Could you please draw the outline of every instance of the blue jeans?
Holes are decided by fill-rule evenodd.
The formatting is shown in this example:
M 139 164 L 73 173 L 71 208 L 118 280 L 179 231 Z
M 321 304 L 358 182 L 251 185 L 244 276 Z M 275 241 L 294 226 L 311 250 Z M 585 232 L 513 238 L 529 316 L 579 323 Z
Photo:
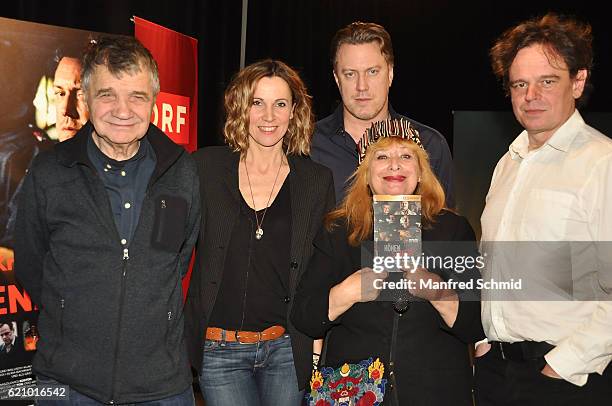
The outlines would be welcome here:
M 40 406 L 106 406 L 106 404 L 97 401 L 70 388 L 69 389 L 68 399 L 62 400 L 37 400 L 35 405 Z M 186 390 L 179 394 L 158 400 L 131 404 L 122 404 L 125 405 L 152 406 L 195 406 L 195 401 L 192 387 L 191 386 Z M 41 385 L 56 385 L 60 384 L 59 382 L 50 378 L 37 375 L 37 383 Z
M 235 342 L 227 342 L 206 340 L 204 346 L 203 366 L 199 379 L 201 389 L 206 406 L 289 406 L 302 404 L 304 392 L 299 390 L 294 365 L 290 337 L 286 335 L 277 339 L 251 344 L 242 344 Z

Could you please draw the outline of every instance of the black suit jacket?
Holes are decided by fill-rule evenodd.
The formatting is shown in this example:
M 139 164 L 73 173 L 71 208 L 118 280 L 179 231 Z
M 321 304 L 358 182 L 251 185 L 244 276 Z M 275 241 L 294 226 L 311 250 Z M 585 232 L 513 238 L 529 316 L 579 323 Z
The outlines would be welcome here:
M 187 342 L 191 363 L 198 372 L 202 367 L 204 333 L 207 327 L 221 282 L 227 252 L 235 222 L 239 214 L 241 196 L 238 185 L 238 166 L 240 155 L 225 147 L 208 147 L 195 153 L 200 179 L 200 185 L 202 208 L 202 217 L 199 238 L 196 248 L 196 258 L 185 309 L 185 323 Z M 313 251 L 312 241 L 322 223 L 323 216 L 333 208 L 335 202 L 332 175 L 329 169 L 313 162 L 308 157 L 288 156 L 292 221 L 290 259 L 288 266 L 291 297 L 292 303 L 297 283 Z M 293 304 L 290 303 L 287 318 L 288 331 L 291 337 L 295 367 L 300 388 L 304 387 L 310 375 L 312 362 L 312 339 L 296 330 L 288 319 Z
M 17 336 L 10 352 L 7 353 L 5 347 L 4 343 L 2 341 L 2 346 L 0 349 L 0 364 L 5 368 L 10 368 L 23 365 L 26 363 L 26 359 L 29 362 L 32 358 L 26 358 L 26 353 L 23 341 L 21 336 Z

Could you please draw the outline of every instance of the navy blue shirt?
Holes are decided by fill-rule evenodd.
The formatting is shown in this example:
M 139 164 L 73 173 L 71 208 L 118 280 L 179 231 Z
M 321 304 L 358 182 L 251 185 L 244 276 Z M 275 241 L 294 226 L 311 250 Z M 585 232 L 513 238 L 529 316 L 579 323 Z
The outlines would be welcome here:
M 343 106 L 339 105 L 334 113 L 316 123 L 310 154 L 313 161 L 325 165 L 333 171 L 336 200 L 338 204 L 344 198 L 348 184 L 347 180 L 358 167 L 358 154 L 356 148 L 356 144 L 350 134 L 345 131 L 343 117 Z M 446 140 L 438 131 L 409 118 L 398 114 L 389 105 L 389 113 L 393 119 L 406 118 L 418 130 L 421 142 L 428 154 L 431 167 L 445 191 L 447 207 L 454 207 L 453 165 L 450 150 Z
M 124 247 L 128 247 L 137 226 L 142 206 L 150 179 L 156 164 L 156 155 L 146 136 L 141 140 L 137 153 L 130 159 L 123 161 L 116 161 L 106 156 L 89 137 L 87 148 L 88 156 L 103 183 L 108 194 L 111 208 L 121 243 Z

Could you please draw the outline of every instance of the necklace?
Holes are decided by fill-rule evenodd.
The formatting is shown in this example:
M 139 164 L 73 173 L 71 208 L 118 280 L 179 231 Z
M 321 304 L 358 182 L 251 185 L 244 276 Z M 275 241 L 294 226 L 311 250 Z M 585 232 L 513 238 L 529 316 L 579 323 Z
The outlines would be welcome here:
M 255 239 L 260 240 L 263 236 L 264 232 L 262 226 L 267 210 L 269 206 L 272 195 L 283 163 L 283 160 L 281 156 L 281 162 L 278 169 L 267 203 L 260 221 L 257 212 L 254 200 L 254 197 L 252 189 L 249 175 L 248 170 L 248 166 L 245 159 L 244 164 L 252 200 L 253 208 L 256 220 L 257 227 L 255 233 Z

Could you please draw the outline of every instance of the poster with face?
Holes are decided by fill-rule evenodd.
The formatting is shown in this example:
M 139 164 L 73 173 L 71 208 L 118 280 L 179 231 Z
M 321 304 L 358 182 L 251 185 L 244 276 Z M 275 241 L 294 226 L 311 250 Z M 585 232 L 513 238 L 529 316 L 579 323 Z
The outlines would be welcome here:
M 81 86 L 80 57 L 86 43 L 98 33 L 0 18 L 0 99 L 3 104 L 0 110 L 0 345 L 0 399 L 6 399 L 7 388 L 32 383 L 31 363 L 38 342 L 37 309 L 27 293 L 16 280 L 13 270 L 14 225 L 17 206 L 17 197 L 25 174 L 36 154 L 51 148 L 54 144 L 71 138 L 87 121 L 89 117 Z M 33 401 L 23 401 L 27 404 Z

